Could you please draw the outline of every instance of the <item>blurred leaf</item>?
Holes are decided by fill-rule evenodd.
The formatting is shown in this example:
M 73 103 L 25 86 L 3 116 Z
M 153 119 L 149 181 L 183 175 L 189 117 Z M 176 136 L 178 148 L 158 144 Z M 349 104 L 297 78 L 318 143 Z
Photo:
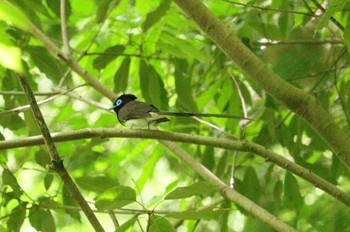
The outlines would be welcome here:
M 348 52 L 350 51 L 350 23 L 348 23 L 345 28 L 343 34 L 344 42 L 347 48 Z
M 32 226 L 38 231 L 49 232 L 55 232 L 56 230 L 56 225 L 53 217 L 50 211 L 45 209 L 40 208 L 36 206 L 32 206 L 29 212 L 29 221 Z
M 7 227 L 9 231 L 12 231 L 16 232 L 20 231 L 22 225 L 24 221 L 26 213 L 26 203 L 23 203 L 13 209 L 11 213 L 7 222 Z
M 63 184 L 62 189 L 62 196 L 63 204 L 66 206 L 73 206 L 77 207 L 79 206 L 77 202 L 71 197 L 71 194 L 65 184 Z M 79 211 L 72 210 L 68 209 L 65 209 L 66 214 L 70 215 L 71 217 L 81 223 L 81 216 L 79 212 Z
M 164 87 L 164 84 L 160 76 L 152 66 L 147 64 L 145 61 L 141 60 L 140 65 L 139 71 L 140 81 L 140 85 L 143 97 L 146 101 L 147 102 L 152 104 L 158 108 L 162 110 L 167 110 L 168 106 L 167 93 Z
M 28 21 L 26 17 L 22 12 L 22 11 L 17 8 L 9 2 L 4 0 L 1 0 L 0 3 L 0 20 L 3 20 L 10 24 L 19 28 L 26 31 L 28 30 Z
M 25 51 L 28 52 L 31 58 L 39 70 L 46 75 L 50 79 L 55 82 L 58 82 L 63 75 L 65 71 L 65 66 L 58 60 L 53 58 L 53 57 L 45 48 L 38 46 L 29 46 L 25 48 Z
M 197 106 L 193 98 L 192 93 L 192 87 L 190 76 L 189 78 L 186 74 L 187 69 L 188 71 L 188 63 L 184 60 L 179 59 L 175 59 L 175 70 L 174 74 L 175 80 L 175 89 L 178 97 L 177 100 L 177 106 L 182 110 L 189 112 L 196 112 L 198 111 Z
M 40 148 L 40 150 L 36 152 L 35 153 L 35 161 L 41 166 L 46 169 L 48 164 L 49 166 L 51 163 L 51 159 L 47 150 L 45 150 L 42 148 Z
M 130 219 L 124 223 L 115 230 L 115 232 L 122 232 L 129 231 L 129 229 L 133 227 L 133 226 L 137 220 L 137 219 L 133 217 L 133 218 Z
M 114 77 L 114 92 L 117 93 L 121 92 L 124 93 L 126 89 L 128 84 L 129 70 L 130 62 L 130 58 L 128 57 L 124 59 L 121 65 L 116 73 Z
M 243 191 L 246 197 L 257 203 L 259 202 L 260 198 L 262 193 L 261 188 L 258 177 L 255 171 L 252 167 L 248 167 L 245 173 L 243 181 Z
M 110 6 L 112 1 L 110 0 L 98 0 L 100 1 L 96 1 L 96 3 L 98 6 L 96 13 L 96 16 L 95 21 L 98 23 L 102 23 L 105 19 L 109 10 Z
M 50 187 L 54 179 L 54 176 L 50 173 L 49 173 L 45 175 L 44 182 L 44 186 L 47 191 Z
M 2 184 L 4 185 L 8 185 L 12 188 L 13 192 L 11 194 L 18 199 L 19 199 L 23 192 L 22 192 L 21 188 L 17 182 L 16 178 L 10 170 L 6 168 L 4 168 L 2 174 Z
M 163 0 L 157 8 L 153 11 L 147 14 L 146 19 L 142 24 L 142 28 L 144 32 L 145 32 L 150 28 L 163 17 L 168 9 L 169 9 L 171 1 L 169 0 Z
M 150 156 L 145 164 L 145 166 L 136 182 L 138 187 L 138 190 L 141 191 L 144 187 L 145 184 L 148 179 L 152 178 L 152 175 L 154 172 L 156 165 L 162 156 L 161 152 L 155 152 L 157 153 L 153 154 Z
M 5 68 L 11 69 L 12 70 L 18 73 L 23 74 L 22 60 L 21 57 L 22 56 L 21 51 L 18 47 L 10 46 L 0 43 L 0 65 L 1 65 Z
M 292 28 L 294 24 L 293 19 L 294 19 L 294 15 L 289 12 L 292 11 L 293 11 L 293 4 L 292 4 L 288 1 L 281 1 L 280 10 L 281 10 L 279 19 L 278 24 L 279 22 L 279 27 L 281 31 L 281 33 L 287 40 L 290 31 Z
M 79 177 L 75 178 L 76 183 L 82 188 L 86 190 L 95 192 L 100 193 L 106 190 L 120 185 L 118 181 L 107 176 L 81 176 L 83 177 Z
M 298 211 L 303 204 L 303 199 L 299 191 L 299 188 L 296 180 L 294 176 L 288 172 L 287 172 L 285 176 L 284 191 L 284 204 L 289 208 Z
M 322 16 L 322 17 L 319 23 L 318 24 L 317 29 L 319 30 L 324 27 L 324 26 L 336 12 L 341 11 L 347 2 L 348 1 L 340 0 L 330 0 L 325 12 Z
M 226 211 L 222 209 L 217 210 L 210 208 L 208 208 L 204 210 L 187 210 L 182 212 L 172 213 L 166 214 L 167 217 L 179 219 L 184 220 L 198 220 L 202 219 L 209 220 L 216 219 L 220 216 Z
M 174 232 L 176 231 L 174 227 L 172 225 L 166 218 L 157 216 L 155 215 L 153 215 L 149 218 L 151 219 L 149 228 L 149 232 Z
M 46 0 L 46 2 L 48 6 L 57 17 L 61 18 L 60 9 L 60 2 L 62 1 L 50 0 Z M 70 1 L 65 1 L 65 12 L 67 21 L 70 21 L 68 20 L 71 13 L 71 8 Z
M 103 210 L 120 208 L 136 201 L 136 195 L 135 190 L 131 188 L 126 186 L 117 186 L 108 189 L 101 194 L 97 196 L 96 200 L 95 205 L 99 210 Z
M 273 192 L 275 207 L 278 210 L 279 209 L 282 202 L 283 185 L 282 181 L 278 180 L 275 184 L 274 187 Z
M 227 152 L 223 153 L 225 154 L 222 154 L 221 158 L 220 158 L 216 168 L 216 172 L 215 173 L 217 177 L 221 178 L 225 172 L 227 165 L 227 159 L 228 155 L 226 154 Z
M 201 181 L 199 181 L 189 186 L 183 187 L 179 187 L 174 190 L 165 196 L 167 197 L 163 198 L 166 200 L 178 199 L 187 198 L 194 196 L 198 196 L 200 195 L 205 196 L 215 191 L 215 189 L 212 185 L 207 182 Z
M 207 168 L 212 171 L 215 166 L 214 151 L 214 147 L 210 146 L 206 146 L 203 154 L 201 159 L 201 163 Z
M 120 45 L 115 45 L 106 49 L 102 54 L 98 55 L 98 57 L 94 59 L 93 63 L 93 67 L 97 69 L 101 69 L 105 68 L 106 65 L 115 59 L 124 52 L 125 48 L 124 46 Z
M 204 62 L 206 58 L 201 49 L 199 49 L 192 43 L 188 40 L 178 38 L 177 36 L 167 32 L 162 34 L 159 41 L 159 46 L 170 53 L 178 58 L 182 58 L 187 59 L 192 58 L 202 62 Z

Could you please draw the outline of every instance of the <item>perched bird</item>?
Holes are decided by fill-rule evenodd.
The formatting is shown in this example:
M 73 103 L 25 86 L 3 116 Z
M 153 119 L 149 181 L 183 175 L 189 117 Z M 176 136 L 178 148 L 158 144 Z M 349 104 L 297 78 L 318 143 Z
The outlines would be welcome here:
M 143 102 L 135 101 L 137 97 L 131 94 L 124 94 L 119 96 L 112 107 L 108 110 L 114 110 L 120 123 L 126 126 L 133 128 L 143 128 L 163 122 L 170 121 L 164 115 L 156 114 L 160 112 L 159 109 L 152 105 Z
M 108 109 L 110 110 L 114 110 L 120 123 L 126 126 L 133 128 L 148 128 L 152 125 L 154 125 L 162 122 L 166 122 L 170 120 L 165 116 L 171 116 L 190 117 L 194 116 L 201 117 L 207 117 L 228 118 L 245 119 L 250 120 L 252 119 L 225 114 L 215 114 L 195 113 L 171 112 L 161 111 L 153 105 L 143 102 L 136 101 L 137 97 L 131 94 L 123 94 L 116 99 L 113 106 Z

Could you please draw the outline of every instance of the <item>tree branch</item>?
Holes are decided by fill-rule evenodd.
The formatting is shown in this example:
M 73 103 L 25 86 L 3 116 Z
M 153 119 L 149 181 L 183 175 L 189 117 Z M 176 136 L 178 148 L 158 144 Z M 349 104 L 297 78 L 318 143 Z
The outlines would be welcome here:
M 95 138 L 114 138 L 118 137 L 129 138 L 139 138 L 163 140 L 211 146 L 229 150 L 247 152 L 251 152 L 260 156 L 266 160 L 272 162 L 307 181 L 350 207 L 350 196 L 338 188 L 322 178 L 299 165 L 294 163 L 280 155 L 267 149 L 261 145 L 248 141 L 233 141 L 232 139 L 209 137 L 204 136 L 180 133 L 149 130 L 117 129 L 101 128 L 97 128 L 95 129 L 86 129 L 69 132 L 55 133 L 51 134 L 54 142 L 62 142 L 82 139 Z M 42 136 L 30 136 L 32 137 L 18 138 L 11 140 L 0 141 L 0 150 L 13 148 L 26 147 L 45 144 L 44 143 Z
M 350 170 L 350 140 L 348 136 L 322 107 L 312 95 L 292 85 L 285 81 L 271 70 L 268 66 L 243 44 L 235 35 L 232 29 L 223 24 L 203 3 L 201 0 L 173 0 L 191 19 L 195 21 L 198 25 L 227 56 L 239 66 L 249 77 L 266 91 L 266 92 L 279 101 L 286 107 L 295 113 L 313 128 L 316 132 L 327 144 L 330 148 L 343 162 Z
M 45 121 L 41 112 L 36 102 L 35 98 L 31 89 L 25 77 L 18 75 L 18 78 L 23 90 L 26 94 L 28 100 L 39 127 L 43 136 L 43 139 L 48 149 L 48 152 L 51 158 L 52 162 L 52 169 L 56 171 L 59 175 L 69 190 L 73 197 L 79 204 L 89 221 L 96 231 L 104 231 L 104 230 L 99 222 L 88 204 L 82 195 L 67 171 L 64 166 L 63 161 L 59 156 L 58 152 L 55 145 Z

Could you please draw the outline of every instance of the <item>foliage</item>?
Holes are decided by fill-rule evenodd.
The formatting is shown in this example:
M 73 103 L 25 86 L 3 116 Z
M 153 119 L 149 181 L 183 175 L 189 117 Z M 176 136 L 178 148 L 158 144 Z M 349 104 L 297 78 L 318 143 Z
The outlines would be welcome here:
M 349 171 L 313 129 L 269 95 L 246 75 L 171 1 L 70 0 L 66 2 L 67 29 L 72 56 L 83 68 L 116 94 L 131 93 L 163 110 L 243 115 L 246 109 L 249 118 L 255 118 L 245 127 L 240 119 L 204 118 L 209 122 L 223 129 L 225 133 L 191 118 L 171 118 L 170 122 L 161 125 L 161 130 L 204 135 L 209 137 L 232 136 L 260 144 L 318 175 L 346 192 L 349 192 Z M 154 140 L 122 138 L 95 138 L 55 143 L 66 167 L 88 202 L 104 214 L 96 214 L 106 230 L 115 228 L 106 211 L 113 209 L 121 225 L 116 231 L 249 231 L 269 231 L 273 230 L 232 202 L 222 201 L 210 205 L 221 197 L 218 191 Z M 321 6 L 314 0 L 296 1 L 289 0 L 217 1 L 204 1 L 212 12 L 235 31 L 240 40 L 286 81 L 312 94 L 345 132 L 350 134 L 350 75 L 348 66 L 350 40 L 349 1 L 332 0 Z M 59 1 L 49 0 L 32 1 L 20 0 L 6 1 L 0 0 L 0 65 L 0 140 L 12 140 L 40 134 L 34 117 L 28 109 L 13 110 L 28 104 L 14 72 L 24 73 L 39 102 L 48 99 L 40 108 L 51 132 L 66 132 L 84 128 L 117 127 L 118 122 L 115 115 L 102 109 L 111 106 L 112 102 L 70 69 L 56 54 L 51 54 L 42 41 L 29 33 L 28 21 L 34 24 L 59 47 L 63 49 Z M 192 144 L 179 144 L 189 153 L 226 183 L 230 182 L 232 166 L 234 165 L 235 189 L 274 215 L 300 231 L 350 231 L 349 206 L 318 189 L 307 181 L 274 164 L 251 153 L 235 152 Z M 0 150 L 1 173 L 0 216 L 0 229 L 15 231 L 31 228 L 40 231 L 92 230 L 91 226 L 58 176 L 47 167 L 51 162 L 45 146 Z

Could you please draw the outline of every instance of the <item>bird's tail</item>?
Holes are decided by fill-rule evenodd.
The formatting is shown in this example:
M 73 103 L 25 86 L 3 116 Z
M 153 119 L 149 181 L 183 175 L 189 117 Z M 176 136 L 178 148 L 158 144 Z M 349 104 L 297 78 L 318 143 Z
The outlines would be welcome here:
M 197 113 L 179 112 L 175 112 L 159 111 L 161 112 L 157 112 L 157 114 L 162 115 L 172 116 L 183 117 L 190 117 L 194 116 L 199 117 L 207 117 L 224 118 L 242 119 L 247 120 L 254 120 L 254 119 L 242 117 L 241 116 L 237 116 L 229 114 L 219 114 L 201 113 Z

